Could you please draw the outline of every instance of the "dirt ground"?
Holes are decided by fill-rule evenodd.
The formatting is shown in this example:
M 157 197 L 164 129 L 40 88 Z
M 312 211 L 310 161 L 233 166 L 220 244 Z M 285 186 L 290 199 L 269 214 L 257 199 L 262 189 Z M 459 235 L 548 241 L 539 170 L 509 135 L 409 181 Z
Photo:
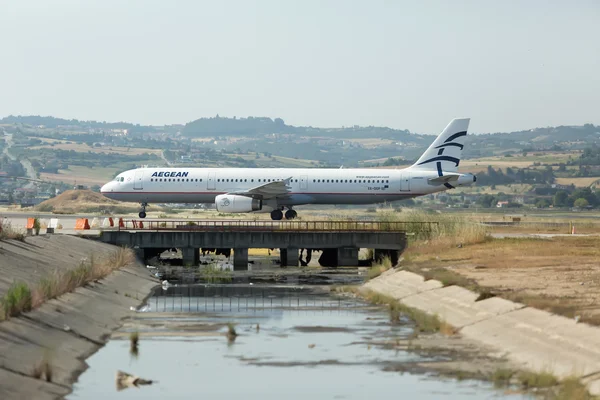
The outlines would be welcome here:
M 600 236 L 563 236 L 544 238 L 520 238 L 490 239 L 482 243 L 442 249 L 438 246 L 417 245 L 405 254 L 407 268 L 441 280 L 446 285 L 457 284 L 497 295 L 535 307 L 594 324 L 600 325 Z

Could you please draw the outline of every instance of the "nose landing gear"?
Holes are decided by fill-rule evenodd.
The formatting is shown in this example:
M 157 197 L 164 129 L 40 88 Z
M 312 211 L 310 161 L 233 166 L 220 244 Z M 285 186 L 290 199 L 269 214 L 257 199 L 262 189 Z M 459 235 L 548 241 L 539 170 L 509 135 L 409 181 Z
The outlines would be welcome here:
M 146 207 L 149 205 L 146 203 L 141 203 L 142 209 L 139 213 L 139 218 L 143 219 L 146 218 Z

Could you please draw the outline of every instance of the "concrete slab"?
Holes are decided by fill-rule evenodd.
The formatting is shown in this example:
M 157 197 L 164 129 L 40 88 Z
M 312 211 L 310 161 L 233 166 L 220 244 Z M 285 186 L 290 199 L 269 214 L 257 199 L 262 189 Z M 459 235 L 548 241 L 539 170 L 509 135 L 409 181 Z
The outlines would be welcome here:
M 474 339 L 502 350 L 509 358 L 530 368 L 537 371 L 547 371 L 560 378 L 593 374 L 600 371 L 600 329 L 584 324 L 577 324 L 574 320 L 559 316 L 543 311 L 531 308 L 523 308 L 464 327 L 460 332 L 466 337 Z
M 397 299 L 402 299 L 409 296 L 423 292 L 443 287 L 442 283 L 436 280 L 429 280 L 425 281 L 421 275 L 405 271 L 389 270 L 378 278 L 368 281 L 364 286 L 369 289 L 391 296 Z
M 66 396 L 70 391 L 68 388 L 55 384 L 14 373 L 0 367 L 0 382 L 3 382 L 0 386 L 0 399 L 7 400 L 37 399 L 42 400 L 52 400 Z
M 497 298 L 492 298 L 480 301 L 475 301 L 480 295 L 458 286 L 450 286 L 424 292 L 403 298 L 401 302 L 407 305 L 437 316 L 451 325 L 456 328 L 461 328 L 486 319 L 517 309 L 524 307 L 524 305 Z

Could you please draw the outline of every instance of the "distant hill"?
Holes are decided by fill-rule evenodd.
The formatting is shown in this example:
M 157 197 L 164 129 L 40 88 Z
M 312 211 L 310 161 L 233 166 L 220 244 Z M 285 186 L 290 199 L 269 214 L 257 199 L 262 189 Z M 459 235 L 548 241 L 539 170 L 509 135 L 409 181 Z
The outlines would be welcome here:
M 153 131 L 155 128 L 151 126 L 142 126 L 142 125 L 123 122 L 109 122 L 87 121 L 82 121 L 75 119 L 70 120 L 48 116 L 15 116 L 11 115 L 0 119 L 0 124 L 21 124 L 33 126 L 43 126 L 48 128 L 69 127 L 91 128 L 98 129 L 128 129 L 133 132 L 142 130 L 143 131 Z
M 43 126 L 51 128 L 76 126 L 85 129 L 93 128 L 106 129 L 128 129 L 132 132 L 155 132 L 172 134 L 179 132 L 184 138 L 248 137 L 255 140 L 265 135 L 278 134 L 307 137 L 313 142 L 317 137 L 337 140 L 370 138 L 389 139 L 397 142 L 409 150 L 407 155 L 411 157 L 420 152 L 431 143 L 436 132 L 426 135 L 412 133 L 408 130 L 402 130 L 371 126 L 364 127 L 358 126 L 339 128 L 329 128 L 303 127 L 288 125 L 280 118 L 257 117 L 237 118 L 217 117 L 201 118 L 183 125 L 159 126 L 146 126 L 123 122 L 106 122 L 70 120 L 52 117 L 30 116 L 10 116 L 0 119 L 0 124 L 22 124 L 34 126 Z M 600 145 L 600 126 L 586 124 L 578 126 L 563 126 L 539 128 L 514 132 L 503 132 L 469 135 L 465 149 L 465 157 L 470 158 L 546 150 L 578 150 Z M 288 156 L 299 156 L 293 152 Z M 273 151 L 265 148 L 264 151 Z M 314 146 L 311 142 L 308 146 Z

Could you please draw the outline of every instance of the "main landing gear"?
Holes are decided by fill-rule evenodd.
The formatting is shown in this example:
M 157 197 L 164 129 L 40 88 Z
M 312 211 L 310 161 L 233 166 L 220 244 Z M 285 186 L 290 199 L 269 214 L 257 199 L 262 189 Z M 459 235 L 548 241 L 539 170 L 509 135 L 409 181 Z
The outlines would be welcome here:
M 146 208 L 148 205 L 148 203 L 141 203 L 142 209 L 139 213 L 139 218 L 143 219 L 146 218 Z
M 284 216 L 282 209 L 276 209 L 271 212 L 271 219 L 274 220 L 279 221 L 277 220 L 282 220 Z M 292 209 L 288 209 L 285 213 L 285 219 L 290 220 L 294 219 L 298 216 L 296 211 Z

